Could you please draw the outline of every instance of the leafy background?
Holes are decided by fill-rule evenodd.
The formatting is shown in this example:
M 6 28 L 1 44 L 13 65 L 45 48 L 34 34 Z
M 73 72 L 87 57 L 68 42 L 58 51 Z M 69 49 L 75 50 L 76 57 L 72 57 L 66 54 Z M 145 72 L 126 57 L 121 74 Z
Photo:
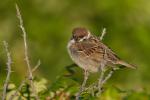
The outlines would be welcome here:
M 16 17 L 16 13 L 14 4 L 18 2 L 23 18 L 25 27 L 27 32 L 29 49 L 30 55 L 30 59 L 33 66 L 36 64 L 38 59 L 40 59 L 42 63 L 38 70 L 35 73 L 37 77 L 43 77 L 47 79 L 49 88 L 52 85 L 63 72 L 64 74 L 65 67 L 73 63 L 68 55 L 66 48 L 67 43 L 71 35 L 72 28 L 80 26 L 88 28 L 94 35 L 99 35 L 104 27 L 107 29 L 107 33 L 103 41 L 110 47 L 123 59 L 138 66 L 138 70 L 123 69 L 115 72 L 111 79 L 108 81 L 107 85 L 113 86 L 125 90 L 143 91 L 149 94 L 150 86 L 150 76 L 149 72 L 150 68 L 150 28 L 150 2 L 146 0 L 114 0 L 116 1 L 108 0 L 44 0 L 26 0 L 18 1 L 10 0 L 6 0 L 0 3 L 0 68 L 0 89 L 2 89 L 3 85 L 6 75 L 6 57 L 2 42 L 4 39 L 9 43 L 9 47 L 12 55 L 13 61 L 12 68 L 14 72 L 12 73 L 11 78 L 12 83 L 19 84 L 21 80 L 25 77 L 26 73 L 26 69 L 23 52 L 24 52 L 22 34 L 18 26 L 18 21 Z M 73 78 L 75 80 L 80 84 L 82 80 L 82 71 L 79 67 L 75 71 Z M 98 74 L 95 74 L 90 76 L 89 84 L 97 80 Z M 139 94 L 137 93 L 135 96 Z

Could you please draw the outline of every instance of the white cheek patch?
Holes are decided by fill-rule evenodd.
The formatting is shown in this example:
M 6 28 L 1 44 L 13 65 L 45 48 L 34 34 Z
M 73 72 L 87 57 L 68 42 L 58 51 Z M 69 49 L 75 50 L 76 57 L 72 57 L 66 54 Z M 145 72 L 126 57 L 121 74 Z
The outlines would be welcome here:
M 88 35 L 79 40 L 79 42 L 81 42 L 86 39 L 89 39 L 91 35 L 88 31 Z
M 78 41 L 81 42 L 85 39 L 87 38 L 85 37 L 84 37 Z

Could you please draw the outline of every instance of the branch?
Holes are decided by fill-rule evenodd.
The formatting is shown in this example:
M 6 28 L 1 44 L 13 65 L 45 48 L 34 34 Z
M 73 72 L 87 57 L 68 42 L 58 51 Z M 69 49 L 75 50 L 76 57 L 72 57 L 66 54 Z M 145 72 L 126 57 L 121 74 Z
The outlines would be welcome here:
M 102 41 L 104 36 L 105 36 L 106 32 L 106 28 L 103 28 L 100 38 L 101 42 Z
M 100 96 L 102 91 L 103 90 L 101 90 L 103 86 L 107 81 L 109 79 L 110 79 L 114 71 L 119 70 L 119 68 L 112 68 L 108 74 L 104 77 L 104 76 L 103 74 L 101 80 L 100 84 L 101 82 L 99 89 L 100 89 L 98 95 L 96 96 Z
M 7 68 L 7 75 L 3 89 L 3 91 L 2 100 L 5 100 L 7 91 L 8 83 L 10 79 L 11 71 L 11 66 L 12 62 L 9 50 L 8 49 L 8 43 L 5 41 L 3 41 L 3 45 L 4 43 L 5 50 L 7 54 L 7 64 L 6 62 Z
M 28 71 L 28 77 L 30 81 L 30 86 L 31 84 L 32 91 L 36 99 L 37 100 L 39 99 L 38 95 L 37 95 L 33 81 L 33 77 L 31 68 L 29 59 L 28 55 L 28 51 L 27 38 L 25 29 L 23 25 L 23 23 L 22 16 L 21 16 L 19 8 L 17 4 L 16 5 L 17 16 L 19 21 L 19 26 L 23 33 L 24 47 L 24 51 L 25 55 L 24 53 L 25 57 L 25 60 L 27 65 Z
M 104 79 L 102 82 L 102 84 L 105 84 L 107 80 L 111 77 L 114 72 L 115 71 L 120 69 L 118 68 L 112 68 L 108 74 Z
M 41 61 L 39 59 L 36 65 L 32 70 L 32 73 L 36 71 L 41 64 Z
M 79 91 L 76 96 L 76 100 L 79 100 L 81 93 L 84 91 L 85 87 L 89 74 L 90 73 L 86 70 L 84 70 L 84 79 L 81 86 Z
M 104 77 L 105 70 L 102 70 L 101 73 L 98 84 L 98 94 L 96 95 L 101 95 L 102 91 L 103 84 L 102 83 L 105 76 Z
M 22 91 L 21 90 L 25 83 L 28 79 L 26 76 L 25 78 L 21 83 L 18 88 L 15 92 L 10 98 L 9 100 L 13 100 L 14 97 L 17 96 L 18 91 Z M 39 60 L 36 66 L 32 69 L 32 73 L 35 72 L 40 65 L 41 63 L 41 61 Z

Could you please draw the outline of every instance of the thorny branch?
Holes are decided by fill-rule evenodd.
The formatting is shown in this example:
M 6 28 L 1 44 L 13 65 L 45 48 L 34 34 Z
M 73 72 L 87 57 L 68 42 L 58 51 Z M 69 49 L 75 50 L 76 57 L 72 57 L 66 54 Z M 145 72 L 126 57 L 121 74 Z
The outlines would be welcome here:
M 3 41 L 3 45 L 4 43 L 5 50 L 7 54 L 7 64 L 6 62 L 7 68 L 7 75 L 3 89 L 2 100 L 5 100 L 7 92 L 8 83 L 10 79 L 11 71 L 11 66 L 12 62 L 9 50 L 8 49 L 8 45 L 6 41 Z
M 31 68 L 29 59 L 28 55 L 28 51 L 27 38 L 25 29 L 23 25 L 23 23 L 22 16 L 21 16 L 19 8 L 17 4 L 16 5 L 17 16 L 19 20 L 19 26 L 23 33 L 24 47 L 25 50 L 24 51 L 25 55 L 24 53 L 25 57 L 25 60 L 27 65 L 28 71 L 28 76 L 32 90 L 33 93 L 36 99 L 37 100 L 39 99 L 38 95 L 37 95 L 33 81 L 32 69 Z

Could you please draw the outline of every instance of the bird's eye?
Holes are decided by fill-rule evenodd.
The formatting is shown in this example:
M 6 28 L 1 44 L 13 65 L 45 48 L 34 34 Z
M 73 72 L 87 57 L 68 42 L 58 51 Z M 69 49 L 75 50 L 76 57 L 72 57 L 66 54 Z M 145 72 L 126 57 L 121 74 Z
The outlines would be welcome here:
M 74 34 L 73 36 L 74 40 L 76 37 Z
M 73 34 L 72 39 L 77 40 L 77 36 L 74 35 Z

